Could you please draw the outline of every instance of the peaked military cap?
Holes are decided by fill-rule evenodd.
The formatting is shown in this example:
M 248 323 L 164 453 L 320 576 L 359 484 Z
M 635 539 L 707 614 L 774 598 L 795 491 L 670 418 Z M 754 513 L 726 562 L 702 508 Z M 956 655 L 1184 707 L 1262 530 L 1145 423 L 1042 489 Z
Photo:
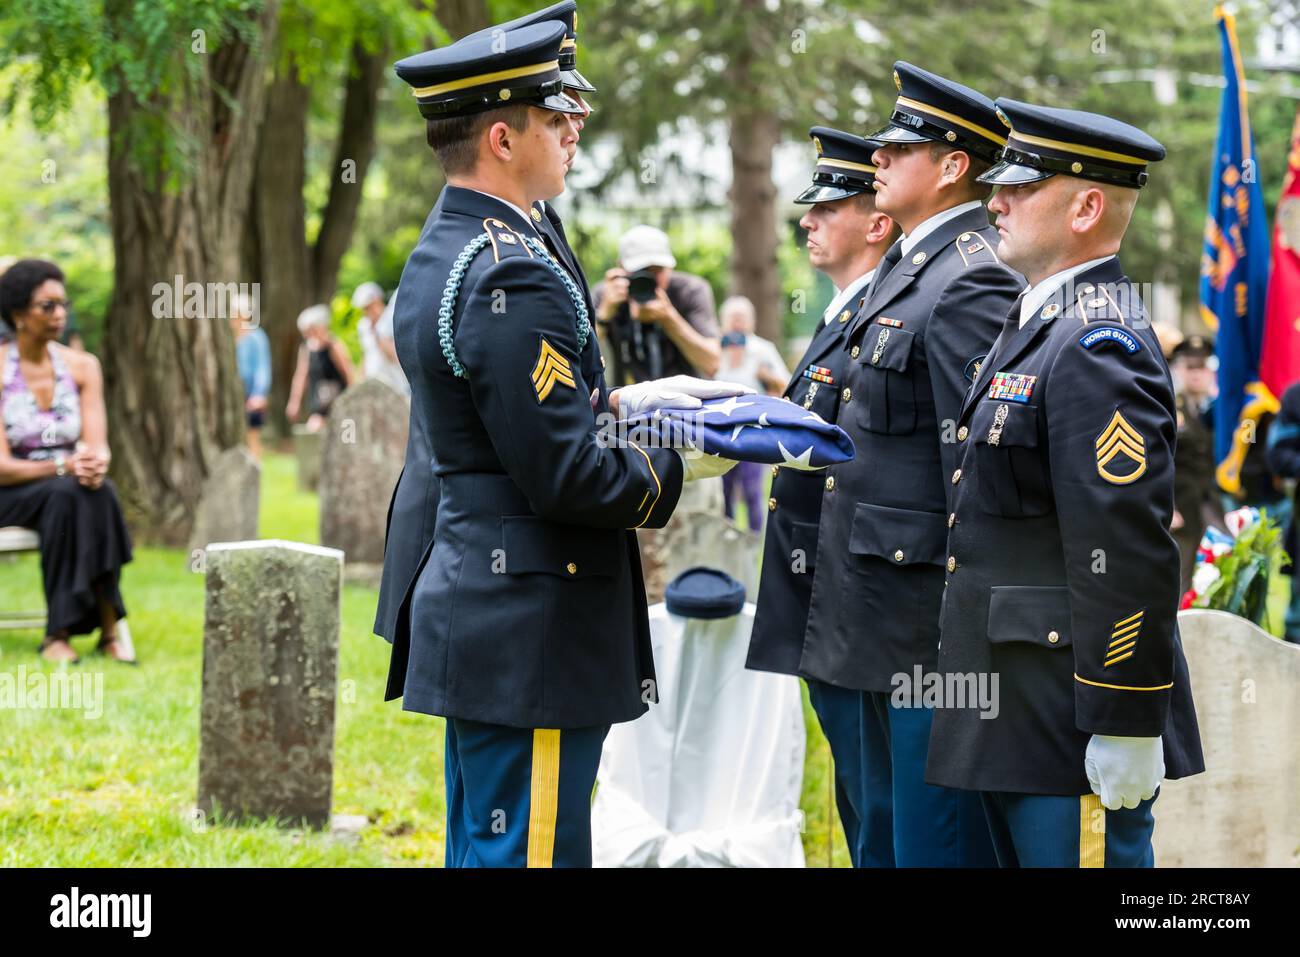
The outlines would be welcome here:
M 873 191 L 876 167 L 871 161 L 873 152 L 880 144 L 857 135 L 826 127 L 814 126 L 808 131 L 817 152 L 817 160 L 812 179 L 812 184 L 793 201 L 800 204 L 813 204 L 841 199 L 860 193 Z
M 996 102 L 999 118 L 1010 131 L 1000 162 L 979 178 L 981 182 L 1000 185 L 1016 185 L 1039 181 L 1059 173 L 1125 187 L 1139 188 L 1147 182 L 1147 163 L 1164 159 L 1166 152 L 1162 145 L 1140 129 L 1109 117 L 1082 111 L 1033 105 L 1000 97 Z
M 896 61 L 893 76 L 899 93 L 888 125 L 870 137 L 885 143 L 911 143 L 931 141 L 946 143 L 989 162 L 996 162 L 1006 139 L 992 100 L 975 90 L 902 61 Z
M 411 86 L 426 119 L 468 115 L 509 104 L 524 103 L 559 112 L 576 114 L 583 112 L 581 107 L 562 92 L 564 84 L 559 67 L 559 52 L 567 31 L 563 22 L 547 21 L 518 29 L 470 36 L 448 46 L 408 57 L 395 64 L 395 73 Z
M 548 21 L 562 22 L 567 30 L 559 51 L 559 66 L 565 88 L 575 89 L 584 93 L 594 93 L 597 89 L 577 70 L 577 6 L 575 0 L 563 0 L 543 9 L 500 25 L 490 27 L 469 35 L 465 40 L 486 35 L 490 36 L 499 31 L 508 31 Z

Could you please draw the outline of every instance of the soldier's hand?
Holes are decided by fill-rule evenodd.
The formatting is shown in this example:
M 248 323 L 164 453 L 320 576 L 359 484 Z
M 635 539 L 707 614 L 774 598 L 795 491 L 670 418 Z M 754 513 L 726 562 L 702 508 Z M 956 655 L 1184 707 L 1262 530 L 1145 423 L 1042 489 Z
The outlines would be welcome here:
M 1165 774 L 1162 737 L 1132 737 L 1093 735 L 1087 745 L 1085 757 L 1085 771 L 1092 790 L 1099 795 L 1103 806 L 1110 810 L 1137 808 L 1140 802 L 1153 797 Z
M 704 399 L 752 394 L 756 391 L 751 387 L 736 383 L 703 379 L 686 375 L 678 375 L 627 386 L 613 390 L 610 395 L 611 409 L 618 418 L 625 419 L 657 409 L 690 410 L 700 408 Z
M 737 464 L 736 460 L 727 459 L 717 455 L 708 454 L 690 448 L 677 450 L 684 462 L 683 481 L 685 482 L 722 476 Z

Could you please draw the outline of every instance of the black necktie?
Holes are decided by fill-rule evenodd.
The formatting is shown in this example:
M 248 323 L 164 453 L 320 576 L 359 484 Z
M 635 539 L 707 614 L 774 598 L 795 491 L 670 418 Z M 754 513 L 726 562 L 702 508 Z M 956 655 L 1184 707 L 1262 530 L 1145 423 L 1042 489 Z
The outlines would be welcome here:
M 892 245 L 881 260 L 872 284 L 873 288 L 878 286 L 902 257 L 902 240 L 900 239 Z

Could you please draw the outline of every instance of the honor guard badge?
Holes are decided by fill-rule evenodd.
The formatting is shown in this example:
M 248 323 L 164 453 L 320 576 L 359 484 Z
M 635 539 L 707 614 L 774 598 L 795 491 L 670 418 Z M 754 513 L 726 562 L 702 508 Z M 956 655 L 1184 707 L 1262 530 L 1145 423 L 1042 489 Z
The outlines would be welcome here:
M 1085 348 L 1090 350 L 1101 343 L 1113 342 L 1122 347 L 1127 354 L 1131 355 L 1137 353 L 1141 348 L 1140 344 L 1135 336 L 1125 329 L 1118 327 L 1105 326 L 1086 331 L 1079 339 L 1080 344 Z
M 993 422 L 987 437 L 987 444 L 991 446 L 996 446 L 1000 444 L 1001 437 L 1009 411 L 1009 405 L 1002 403 L 996 408 Z
M 1103 479 L 1112 484 L 1125 485 L 1134 482 L 1144 474 L 1147 468 L 1144 439 L 1128 422 L 1117 409 L 1110 422 L 1096 439 L 1096 458 L 1098 472 Z M 1123 463 L 1126 458 L 1130 464 L 1126 471 Z
M 532 383 L 539 404 L 545 401 L 557 383 L 576 390 L 576 384 L 569 361 L 548 342 L 545 337 L 541 337 L 539 353 L 531 374 Z
M 997 400 L 1007 400 L 1023 404 L 1028 403 L 1032 395 L 1037 380 L 1037 376 L 1004 372 L 996 374 L 991 383 L 987 398 Z

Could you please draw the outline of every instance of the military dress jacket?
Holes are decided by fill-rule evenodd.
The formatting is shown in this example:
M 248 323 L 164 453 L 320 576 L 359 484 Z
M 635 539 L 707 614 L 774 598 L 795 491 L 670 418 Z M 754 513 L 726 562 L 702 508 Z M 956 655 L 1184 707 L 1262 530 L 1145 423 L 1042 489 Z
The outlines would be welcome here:
M 970 704 L 935 710 L 926 780 L 955 788 L 1061 795 L 1088 794 L 1084 754 L 1090 735 L 1163 736 L 1167 778 L 1178 778 L 1204 770 L 1186 663 L 1175 624 L 1179 598 L 1179 554 L 1171 533 L 1175 407 L 1171 377 L 1149 322 L 1116 257 L 1083 271 L 1020 328 L 1018 304 L 959 413 L 960 475 L 951 515 L 938 670 L 948 676 L 999 676 L 995 715 Z
M 746 668 L 788 674 L 798 674 L 816 559 L 824 474 L 774 466 L 755 614 Z M 821 321 L 785 390 L 784 397 L 832 422 L 836 421 L 847 351 L 845 347 L 850 321 L 863 300 L 860 295 L 828 322 Z
M 682 462 L 676 451 L 615 442 L 597 432 L 607 397 L 588 373 L 600 364 L 589 316 L 581 316 L 582 292 L 567 270 L 549 254 L 531 219 L 494 197 L 448 185 L 441 198 L 442 210 L 407 262 L 394 318 L 397 349 L 412 384 L 412 412 L 428 434 L 441 490 L 436 532 L 397 615 L 386 699 L 403 696 L 403 709 L 517 727 L 571 728 L 596 726 L 638 717 L 655 696 L 647 612 L 633 528 L 664 526 L 681 492 Z
M 811 598 L 799 673 L 840 687 L 890 692 L 895 674 L 911 674 L 915 664 L 931 671 L 935 665 L 945 552 L 947 501 L 956 455 L 955 422 L 965 391 L 1022 286 L 1021 277 L 1001 264 L 993 251 L 997 236 L 982 205 L 941 224 L 886 273 L 877 272 L 871 293 L 851 324 L 837 422 L 855 442 L 856 458 L 826 470 Z

